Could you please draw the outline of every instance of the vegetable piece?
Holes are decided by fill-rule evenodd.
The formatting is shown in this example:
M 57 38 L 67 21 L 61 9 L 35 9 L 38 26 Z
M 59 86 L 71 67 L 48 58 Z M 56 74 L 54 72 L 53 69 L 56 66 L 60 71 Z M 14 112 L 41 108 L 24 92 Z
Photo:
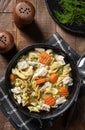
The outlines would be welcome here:
M 67 96 L 69 96 L 69 92 L 67 87 L 66 86 L 62 86 L 61 88 L 60 86 L 59 92 L 61 96 L 69 97 Z
M 57 19 L 58 19 L 60 23 L 68 25 L 72 25 L 70 26 L 75 25 L 79 25 L 79 26 L 85 23 L 85 1 L 83 0 L 73 0 L 75 1 L 69 0 L 59 0 L 58 4 L 60 5 L 62 9 L 60 10 L 64 10 L 62 12 L 57 10 L 54 10 L 54 14 Z
M 39 60 L 40 63 L 48 65 L 50 63 L 51 59 L 50 55 L 48 53 L 44 52 L 43 51 L 40 55 Z
M 12 82 L 15 81 L 16 77 L 17 76 L 11 73 L 10 75 L 10 79 Z
M 51 74 L 50 77 L 50 82 L 55 83 L 56 82 L 58 78 L 58 74 L 54 73 L 55 74 Z
M 56 101 L 55 98 L 50 95 L 47 95 L 45 98 L 45 104 L 50 105 L 48 106 L 53 106 L 54 105 Z
M 37 79 L 36 82 L 37 86 L 38 85 L 46 82 L 46 78 L 39 78 L 41 79 Z
M 32 99 L 28 99 L 25 104 L 26 107 L 29 106 L 32 101 Z

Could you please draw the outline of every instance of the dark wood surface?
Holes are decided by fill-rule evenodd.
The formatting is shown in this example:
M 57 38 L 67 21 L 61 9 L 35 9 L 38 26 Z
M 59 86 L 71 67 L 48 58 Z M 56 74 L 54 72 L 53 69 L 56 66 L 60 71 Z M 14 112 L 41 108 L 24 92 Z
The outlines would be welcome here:
M 13 7 L 16 2 L 20 0 L 0 0 L 0 29 L 5 29 L 13 34 L 15 42 L 16 47 L 19 51 L 20 50 L 30 44 L 35 43 L 41 42 L 44 40 L 48 39 L 53 33 L 57 32 L 62 36 L 65 41 L 69 43 L 69 44 L 77 53 L 81 55 L 85 53 L 85 37 L 77 36 L 73 34 L 68 33 L 60 28 L 53 20 L 49 14 L 47 9 L 46 7 L 45 0 L 29 0 L 35 7 L 36 12 L 35 17 L 34 23 L 30 26 L 24 31 L 19 30 L 15 25 L 14 23 L 13 16 Z M 66 129 L 71 130 L 85 130 L 85 96 L 84 96 L 79 99 L 78 98 L 77 104 L 74 111 L 71 122 L 70 123 L 68 128 Z M 13 127 L 1 111 L 0 112 L 0 130 L 15 130 Z M 7 56 L 0 55 L 0 75 L 3 75 L 5 72 L 10 59 L 8 61 L 6 57 Z M 65 129 L 64 124 L 65 119 L 62 116 L 61 120 L 56 120 L 54 124 L 49 130 L 54 130 L 58 129 L 59 130 L 63 130 Z M 67 117 L 69 116 L 67 115 L 66 115 Z

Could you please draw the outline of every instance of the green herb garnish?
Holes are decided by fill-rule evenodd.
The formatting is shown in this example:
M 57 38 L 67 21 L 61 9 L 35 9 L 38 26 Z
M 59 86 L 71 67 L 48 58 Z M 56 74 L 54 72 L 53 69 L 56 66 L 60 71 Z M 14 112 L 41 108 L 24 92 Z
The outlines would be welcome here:
M 63 11 L 54 10 L 55 17 L 59 20 L 60 23 L 67 25 L 81 25 L 85 23 L 85 1 L 83 0 L 59 0 L 58 4 L 59 2 L 59 4 L 63 10 Z

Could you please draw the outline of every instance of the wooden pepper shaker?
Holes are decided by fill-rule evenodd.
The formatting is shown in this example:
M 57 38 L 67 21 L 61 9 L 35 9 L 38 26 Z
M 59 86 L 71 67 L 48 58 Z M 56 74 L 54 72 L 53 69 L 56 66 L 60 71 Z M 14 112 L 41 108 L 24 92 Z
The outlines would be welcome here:
M 28 25 L 33 21 L 35 14 L 35 9 L 33 5 L 32 6 L 32 2 L 31 4 L 30 2 L 26 0 L 22 0 L 22 1 L 17 3 L 14 7 L 13 13 L 14 15 L 14 21 L 16 25 L 18 28 L 22 28 Z
M 5 30 L 0 30 L 0 53 L 5 53 L 11 50 L 14 46 L 14 38 L 11 33 Z

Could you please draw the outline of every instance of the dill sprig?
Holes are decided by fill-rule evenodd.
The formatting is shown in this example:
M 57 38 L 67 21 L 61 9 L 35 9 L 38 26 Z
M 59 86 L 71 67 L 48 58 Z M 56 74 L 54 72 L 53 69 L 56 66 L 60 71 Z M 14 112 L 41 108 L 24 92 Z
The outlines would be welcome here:
M 59 20 L 60 23 L 67 25 L 81 25 L 85 23 L 85 1 L 83 0 L 59 0 L 59 4 L 63 10 L 64 11 L 60 11 L 60 13 L 58 10 L 54 10 L 55 17 Z

